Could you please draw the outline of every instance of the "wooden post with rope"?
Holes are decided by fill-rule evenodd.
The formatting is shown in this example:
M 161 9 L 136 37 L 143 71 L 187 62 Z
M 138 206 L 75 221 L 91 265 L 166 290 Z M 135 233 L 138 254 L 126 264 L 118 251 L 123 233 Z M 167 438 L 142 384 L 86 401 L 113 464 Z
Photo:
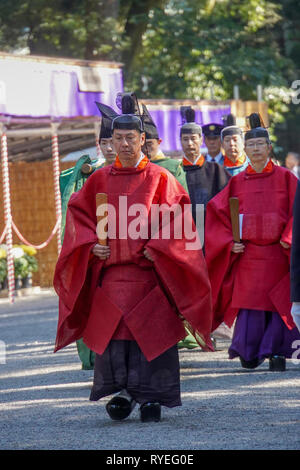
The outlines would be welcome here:
M 5 232 L 5 236 L 7 251 L 7 266 L 8 284 L 8 288 L 9 302 L 14 303 L 15 291 L 14 261 L 12 250 L 13 248 L 12 220 L 11 206 L 10 187 L 9 173 L 8 158 L 8 151 L 7 142 L 6 129 L 4 125 L 0 123 L 1 147 L 1 163 L 2 167 L 3 189 L 4 211 Z
M 59 150 L 58 143 L 58 135 L 57 131 L 60 123 L 51 123 L 52 133 L 52 151 L 53 169 L 54 185 L 55 205 L 56 215 L 56 219 L 60 221 L 57 231 L 57 241 L 58 255 L 61 250 L 61 223 L 62 213 L 61 200 L 59 180 L 60 172 Z

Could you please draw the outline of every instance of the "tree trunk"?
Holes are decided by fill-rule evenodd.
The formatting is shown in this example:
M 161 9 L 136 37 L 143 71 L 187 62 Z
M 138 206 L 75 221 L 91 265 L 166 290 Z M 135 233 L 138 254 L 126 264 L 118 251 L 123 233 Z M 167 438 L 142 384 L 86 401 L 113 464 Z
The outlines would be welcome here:
M 124 77 L 129 79 L 131 75 L 135 62 L 136 58 L 142 47 L 142 37 L 147 28 L 149 20 L 149 13 L 152 9 L 159 8 L 163 8 L 167 2 L 167 0 L 147 0 L 143 1 L 137 0 L 132 0 L 130 6 L 126 13 L 124 6 L 120 13 L 126 14 L 126 21 L 123 35 L 124 39 L 129 40 L 129 47 L 123 52 L 122 61 L 124 64 Z

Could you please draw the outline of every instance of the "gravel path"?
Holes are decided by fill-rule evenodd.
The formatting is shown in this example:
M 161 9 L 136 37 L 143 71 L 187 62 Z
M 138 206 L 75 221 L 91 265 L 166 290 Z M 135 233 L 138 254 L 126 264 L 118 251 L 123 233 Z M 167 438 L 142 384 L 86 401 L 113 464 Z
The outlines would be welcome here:
M 163 410 L 161 423 L 140 423 L 137 406 L 129 419 L 119 423 L 111 421 L 105 412 L 105 404 L 109 398 L 96 402 L 88 401 L 93 371 L 82 371 L 74 344 L 55 354 L 53 348 L 56 330 L 58 303 L 56 295 L 50 290 L 31 297 L 16 299 L 15 304 L 10 306 L 5 299 L 0 300 L 0 379 L 0 449 L 14 450 L 29 449 L 54 450 L 58 449 L 133 450 L 150 449 L 154 450 L 245 449 L 286 449 L 295 450 L 300 448 L 300 404 L 299 400 L 300 380 L 300 365 L 288 360 L 286 372 L 269 372 L 267 361 L 254 371 L 241 370 L 238 360 L 228 361 L 227 356 L 228 341 L 220 340 L 217 344 L 217 352 L 205 353 L 200 350 L 180 350 L 183 407 Z

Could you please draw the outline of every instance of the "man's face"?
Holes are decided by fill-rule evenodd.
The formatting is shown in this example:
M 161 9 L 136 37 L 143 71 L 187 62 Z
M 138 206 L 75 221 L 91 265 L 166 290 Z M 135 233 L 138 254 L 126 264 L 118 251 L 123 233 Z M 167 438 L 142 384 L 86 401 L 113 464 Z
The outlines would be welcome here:
M 291 170 L 296 166 L 298 165 L 298 162 L 296 158 L 292 155 L 287 155 L 286 160 L 285 158 L 285 162 L 286 168 L 287 168 Z
M 218 155 L 220 153 L 221 145 L 221 140 L 219 136 L 206 136 L 205 139 L 205 144 L 207 148 L 209 155 L 214 156 Z
M 244 146 L 243 140 L 241 136 L 236 134 L 237 135 L 228 135 L 223 138 L 222 146 L 226 155 L 234 164 L 242 153 Z
M 100 143 L 100 147 L 104 157 L 107 163 L 112 164 L 114 161 L 116 157 L 116 152 L 113 145 L 113 139 L 111 138 L 101 138 Z
M 151 160 L 152 159 L 158 154 L 160 143 L 163 141 L 160 139 L 146 139 L 145 144 L 142 149 L 144 154 Z
M 250 160 L 253 165 L 264 165 L 267 161 L 269 157 L 270 153 L 270 146 L 266 139 L 262 137 L 250 139 L 245 142 L 245 149 L 246 153 Z
M 181 143 L 184 154 L 192 161 L 194 161 L 200 154 L 201 147 L 203 139 L 202 138 L 199 134 L 182 134 L 181 139 Z
M 124 167 L 131 167 L 136 164 L 140 157 L 142 147 L 145 141 L 145 133 L 141 133 L 136 130 L 115 129 L 113 132 L 113 144 L 116 152 L 121 162 Z

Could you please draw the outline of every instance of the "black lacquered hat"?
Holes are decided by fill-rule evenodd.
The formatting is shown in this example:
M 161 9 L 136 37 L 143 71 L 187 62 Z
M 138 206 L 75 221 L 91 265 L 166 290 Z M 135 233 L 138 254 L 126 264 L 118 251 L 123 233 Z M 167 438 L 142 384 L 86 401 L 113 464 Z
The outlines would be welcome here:
M 202 129 L 200 125 L 195 122 L 195 113 L 194 109 L 190 106 L 182 106 L 180 109 L 181 116 L 182 120 L 182 125 L 180 131 L 180 137 L 184 134 L 198 134 L 202 137 Z
M 265 138 L 269 141 L 270 141 L 269 133 L 265 127 L 261 117 L 259 113 L 252 113 L 251 115 L 247 117 L 251 129 L 246 132 L 245 135 L 245 141 L 251 139 L 260 137 Z
M 221 140 L 223 140 L 225 136 L 231 135 L 229 136 L 235 135 L 239 135 L 243 138 L 243 132 L 241 128 L 236 125 L 236 118 L 233 114 L 229 114 L 223 118 L 224 126 L 224 127 L 221 132 Z
M 144 132 L 142 120 L 139 116 L 139 107 L 137 99 L 135 93 L 118 93 L 116 103 L 122 113 L 113 119 L 112 126 L 112 131 L 116 129 L 135 130 L 140 132 Z
M 103 138 L 111 138 L 112 136 L 112 125 L 113 119 L 117 117 L 118 115 L 112 108 L 102 103 L 96 102 L 95 102 L 101 114 L 101 125 L 100 130 L 99 141 Z
M 142 118 L 143 126 L 146 137 L 146 139 L 159 139 L 159 135 L 158 130 L 146 106 L 143 103 L 142 108 L 143 109 Z

